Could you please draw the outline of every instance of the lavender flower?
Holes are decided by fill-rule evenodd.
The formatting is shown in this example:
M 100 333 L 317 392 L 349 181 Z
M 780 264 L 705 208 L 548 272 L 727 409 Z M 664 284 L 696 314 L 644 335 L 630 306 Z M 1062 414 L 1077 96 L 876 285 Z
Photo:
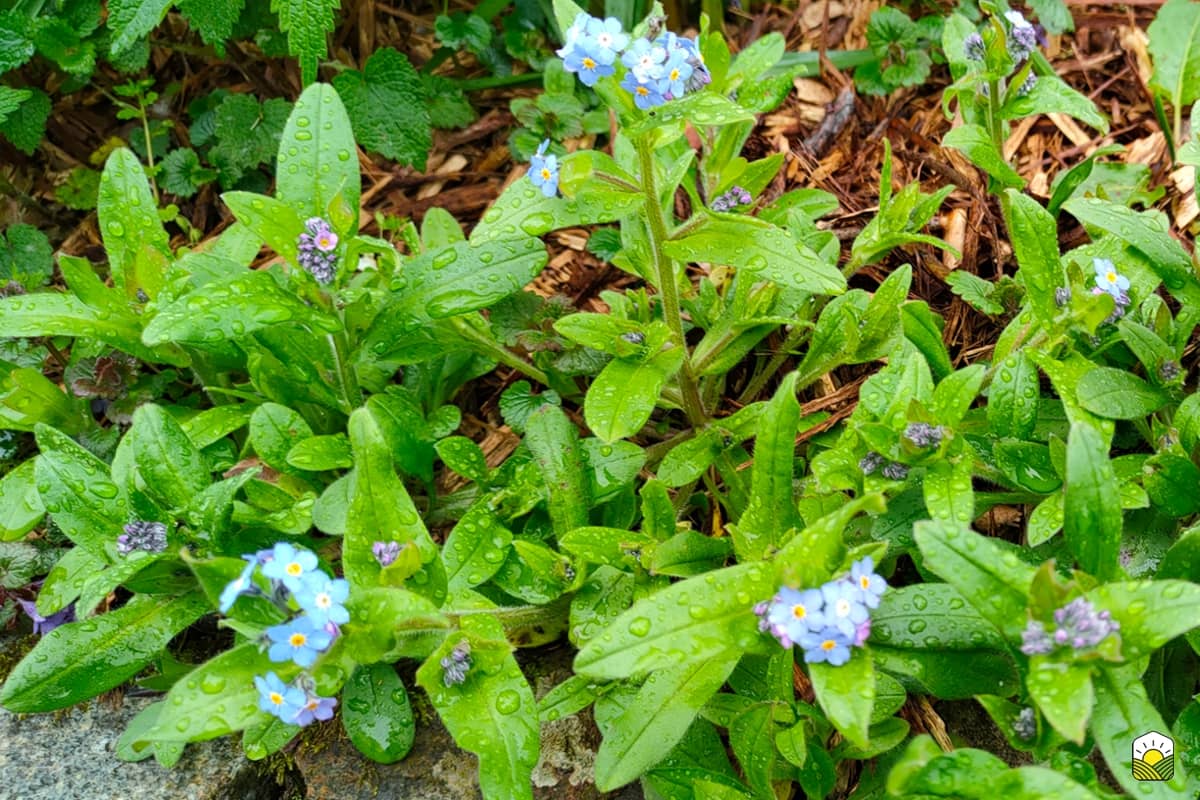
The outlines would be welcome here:
M 910 472 L 908 467 L 897 462 L 892 462 L 883 467 L 881 473 L 883 477 L 892 480 L 905 480 Z
M 886 459 L 880 454 L 871 450 L 860 460 L 858 466 L 864 475 L 869 475 L 873 474 L 882 466 L 886 463 Z
M 908 423 L 903 436 L 917 447 L 928 448 L 939 446 L 944 436 L 944 430 L 939 426 L 935 426 L 925 423 Z
M 711 210 L 719 212 L 725 212 L 730 210 L 739 205 L 746 205 L 752 202 L 752 197 L 750 193 L 742 187 L 738 185 L 734 185 L 728 190 L 720 195 L 711 202 Z
M 1038 46 L 1038 39 L 1036 31 L 1020 12 L 1010 11 L 1004 15 L 1010 24 L 1008 40 L 1008 52 L 1015 62 L 1019 63 L 1025 60 L 1028 56 Z
M 1017 90 L 1017 97 L 1027 97 L 1032 91 L 1037 82 L 1037 77 L 1034 73 L 1030 72 Z
M 119 553 L 126 555 L 139 550 L 151 553 L 162 553 L 167 547 L 167 529 L 165 524 L 157 521 L 135 521 L 124 525 L 124 534 L 117 536 L 116 547 Z
M 17 603 L 32 622 L 33 633 L 37 635 L 45 635 L 61 625 L 75 621 L 75 610 L 74 603 L 69 604 L 64 608 L 48 616 L 43 616 L 37 611 L 36 602 L 17 598 Z
M 965 38 L 963 42 L 964 55 L 971 61 L 982 62 L 985 57 L 986 48 L 982 36 L 978 33 L 972 33 Z
M 452 649 L 450 654 L 440 660 L 440 664 L 443 669 L 443 684 L 448 687 L 461 684 L 466 680 L 467 674 L 472 665 L 470 654 L 470 643 L 464 639 Z
M 1024 707 L 1018 714 L 1012 722 L 1012 727 L 1014 732 L 1018 738 L 1024 741 L 1030 741 L 1036 737 L 1037 731 L 1037 720 L 1036 713 L 1032 707 Z
M 386 568 L 395 562 L 400 552 L 400 543 L 395 541 L 376 541 L 372 547 L 372 552 L 379 565 Z
M 339 241 L 337 234 L 333 232 L 328 222 L 320 217 L 312 217 L 305 222 L 305 232 L 300 234 L 297 241 L 298 254 L 297 259 L 300 266 L 313 276 L 315 280 L 324 285 L 330 284 L 335 279 L 338 257 L 335 251 Z
M 1053 616 L 1056 629 L 1051 633 L 1041 621 L 1030 620 L 1022 634 L 1022 652 L 1029 656 L 1049 654 L 1059 647 L 1068 647 L 1077 652 L 1095 647 L 1111 635 L 1119 631 L 1119 623 L 1113 619 L 1107 610 L 1097 611 L 1092 603 L 1083 597 L 1077 597 L 1065 606 L 1055 610 Z

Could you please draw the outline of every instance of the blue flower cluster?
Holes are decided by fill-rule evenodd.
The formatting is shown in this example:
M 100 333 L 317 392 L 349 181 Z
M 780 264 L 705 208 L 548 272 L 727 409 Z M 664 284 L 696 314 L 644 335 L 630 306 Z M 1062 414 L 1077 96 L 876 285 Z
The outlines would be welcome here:
M 291 662 L 303 668 L 311 667 L 319 655 L 329 648 L 340 633 L 339 626 L 349 621 L 349 613 L 345 606 L 350 586 L 344 579 L 336 579 L 319 569 L 316 554 L 282 541 L 270 549 L 242 557 L 248 562 L 238 577 L 226 585 L 219 598 L 219 611 L 227 613 L 241 595 L 257 595 L 266 597 L 290 615 L 296 607 L 301 612 L 286 622 L 267 628 L 268 657 L 274 662 Z M 317 697 L 311 677 L 303 673 L 292 685 L 285 685 L 273 671 L 254 679 L 260 695 L 260 708 L 291 724 L 305 725 L 316 719 L 325 720 L 331 718 L 336 699 Z M 270 593 L 264 591 L 254 580 L 255 570 L 270 582 Z
M 875 573 L 873 558 L 866 557 L 853 563 L 849 575 L 828 582 L 817 589 L 801 590 L 783 586 L 774 597 L 755 606 L 754 613 L 760 617 L 759 630 L 771 633 L 785 649 L 797 644 L 802 648 L 806 663 L 828 663 L 835 666 L 843 665 L 851 658 L 851 648 L 863 646 L 871 631 L 870 610 L 878 607 L 887 584 L 883 577 Z
M 615 18 L 599 19 L 581 12 L 566 33 L 566 44 L 557 51 L 568 71 L 577 74 L 584 85 L 593 86 L 600 78 L 615 74 L 617 57 L 627 70 L 620 85 L 633 95 L 636 105 L 644 111 L 707 85 L 711 80 L 695 41 L 668 32 L 654 39 L 642 38 L 631 42 Z

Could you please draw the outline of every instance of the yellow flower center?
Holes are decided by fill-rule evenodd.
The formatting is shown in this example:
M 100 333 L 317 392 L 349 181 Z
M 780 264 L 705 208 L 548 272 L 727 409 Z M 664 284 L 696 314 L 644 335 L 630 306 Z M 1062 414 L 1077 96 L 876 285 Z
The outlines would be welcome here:
M 799 620 L 803 619 L 807 616 L 807 612 L 806 607 L 800 604 L 796 604 L 793 608 L 792 612 L 794 617 Z
M 862 589 L 865 590 L 869 589 L 870 584 L 870 580 L 868 576 L 860 577 L 859 582 Z
M 837 644 L 834 640 L 827 639 L 820 644 L 821 648 L 826 651 L 829 651 L 836 648 Z
M 269 700 L 272 704 L 277 706 L 282 704 L 284 700 L 283 696 L 277 692 L 271 692 L 268 697 Z
M 1112 271 L 1108 271 L 1105 276 L 1107 282 L 1111 283 L 1115 283 L 1118 277 L 1116 273 Z
M 543 180 L 549 180 L 552 174 L 550 170 L 546 168 L 541 168 L 540 174 Z
M 680 72 L 678 68 L 671 70 L 670 77 L 670 81 L 677 81 L 680 76 Z
M 645 96 L 649 94 L 648 88 L 642 86 L 638 86 L 636 90 L 637 93 L 642 96 Z
M 582 61 L 583 66 L 590 71 L 596 67 L 596 62 L 592 59 L 588 57 L 584 57 Z
M 296 648 L 303 647 L 307 641 L 307 635 L 297 632 L 291 634 L 288 641 L 291 646 Z
M 308 710 L 315 710 L 319 707 L 319 702 L 315 700 L 310 700 L 305 707 Z
M 285 571 L 289 576 L 298 577 L 303 573 L 303 567 L 297 562 L 291 562 L 286 566 Z

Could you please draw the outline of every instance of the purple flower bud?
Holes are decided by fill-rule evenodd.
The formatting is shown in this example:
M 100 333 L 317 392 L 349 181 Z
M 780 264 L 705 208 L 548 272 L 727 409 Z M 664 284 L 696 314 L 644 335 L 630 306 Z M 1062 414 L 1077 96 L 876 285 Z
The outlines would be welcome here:
M 466 680 L 467 674 L 473 664 L 470 655 L 470 643 L 464 640 L 459 643 L 453 648 L 448 656 L 442 658 L 439 663 L 443 670 L 443 684 L 448 687 L 461 684 Z
M 904 434 L 905 438 L 916 446 L 924 448 L 937 447 L 941 443 L 944 433 L 941 427 L 919 422 L 907 424 Z
M 972 33 L 964 39 L 963 44 L 964 54 L 968 60 L 979 62 L 983 61 L 985 56 L 985 44 L 980 33 Z
M 1035 710 L 1029 706 L 1021 710 L 1013 721 L 1012 726 L 1014 732 L 1018 738 L 1024 741 L 1030 741 L 1037 735 L 1037 719 Z
M 883 467 L 881 473 L 883 477 L 892 480 L 906 480 L 910 469 L 906 466 L 896 462 L 892 462 Z
M 381 567 L 388 567 L 396 561 L 400 551 L 400 543 L 393 541 L 376 541 L 372 547 L 372 553 Z
M 125 525 L 123 534 L 118 536 L 116 542 L 117 550 L 123 555 L 127 555 L 137 550 L 153 553 L 162 553 L 167 547 L 167 529 L 165 524 L 155 521 L 135 521 Z
M 858 466 L 864 475 L 871 475 L 886 463 L 886 459 L 877 452 L 871 451 L 866 454 L 859 462 Z

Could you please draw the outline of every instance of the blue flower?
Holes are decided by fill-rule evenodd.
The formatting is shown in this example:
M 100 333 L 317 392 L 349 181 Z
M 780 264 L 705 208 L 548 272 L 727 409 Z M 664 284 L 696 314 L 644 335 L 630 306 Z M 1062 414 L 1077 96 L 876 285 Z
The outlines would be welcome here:
M 239 596 L 255 589 L 252 579 L 253 572 L 258 563 L 256 558 L 252 556 L 242 556 L 249 562 L 237 578 L 226 585 L 219 596 L 219 611 L 223 614 L 227 614 Z
M 604 64 L 612 64 L 618 54 L 625 49 L 629 42 L 629 36 L 622 32 L 621 22 L 613 17 L 602 19 L 592 17 L 587 21 L 585 30 L 588 37 L 594 45 L 594 53 Z
M 657 85 L 657 79 L 651 79 L 655 82 L 639 82 L 635 72 L 631 71 L 625 74 L 621 86 L 631 93 L 638 108 L 645 110 L 661 105 L 666 102 Z
M 857 587 L 843 580 L 839 580 L 827 583 L 821 587 L 821 595 L 824 602 L 824 620 L 826 625 L 840 631 L 847 640 L 851 641 L 855 638 L 858 626 L 868 619 L 868 610 L 861 598 L 861 592 Z
M 575 73 L 586 86 L 592 87 L 600 78 L 614 74 L 615 68 L 612 64 L 612 58 L 610 52 L 608 64 L 601 61 L 601 53 L 596 50 L 595 46 L 589 47 L 589 43 L 585 40 L 564 57 L 563 62 L 568 72 Z
M 255 676 L 254 682 L 259 694 L 259 708 L 263 711 L 271 714 L 286 722 L 291 722 L 302 710 L 306 701 L 305 694 L 301 689 L 286 684 L 272 671 L 263 676 Z
M 688 61 L 688 57 L 686 51 L 680 47 L 671 51 L 669 56 L 663 67 L 662 76 L 659 80 L 658 85 L 660 93 L 673 99 L 681 97 L 685 94 L 687 82 L 692 75 L 693 67 Z
M 822 628 L 826 625 L 823 613 L 823 597 L 819 590 L 800 590 L 783 586 L 770 601 L 762 608 L 760 629 L 770 631 L 784 647 L 790 647 L 805 634 Z
M 290 660 L 302 667 L 309 667 L 314 663 L 318 654 L 328 649 L 334 638 L 332 633 L 322 627 L 317 625 L 308 616 L 299 616 L 290 622 L 270 627 L 265 633 L 272 644 L 267 654 L 272 661 L 279 662 Z
M 295 594 L 295 600 L 316 626 L 324 626 L 330 622 L 338 625 L 345 624 L 349 619 L 349 614 L 344 604 L 349 594 L 349 583 L 343 579 L 332 579 L 323 573 L 318 572 L 311 575 L 309 579 Z
M 305 693 L 303 704 L 291 721 L 294 725 L 305 726 L 316 720 L 326 721 L 332 718 L 337 702 L 336 698 L 324 697 L 311 693 Z
M 551 140 L 547 139 L 542 142 L 537 151 L 530 161 L 529 176 L 534 185 L 540 187 L 543 194 L 547 198 L 555 196 L 558 189 L 559 171 L 556 156 L 545 154 Z
M 555 52 L 561 58 L 565 58 L 576 47 L 580 40 L 584 38 L 587 24 L 591 17 L 586 12 L 579 12 L 573 23 L 564 33 L 564 46 Z
M 872 557 L 867 556 L 851 564 L 850 580 L 857 589 L 862 603 L 868 608 L 873 609 L 879 606 L 881 596 L 888 587 L 884 578 L 873 571 L 874 565 Z
M 274 546 L 271 557 L 262 568 L 263 576 L 280 581 L 292 592 L 298 591 L 305 581 L 307 576 L 317 570 L 318 561 L 315 554 L 306 550 L 301 550 L 286 542 L 281 542 Z
M 667 49 L 645 39 L 638 39 L 621 57 L 622 63 L 634 74 L 634 83 L 647 83 L 656 81 L 663 76 L 663 66 L 667 59 Z
M 850 658 L 851 637 L 834 627 L 827 627 L 820 631 L 806 633 L 798 642 L 803 650 L 806 663 L 819 663 L 826 662 L 834 666 L 844 665 Z
M 1111 295 L 1120 303 L 1128 303 L 1128 297 L 1126 293 L 1130 287 L 1129 279 L 1118 273 L 1112 261 L 1108 259 L 1094 258 L 1094 265 L 1096 288 Z

